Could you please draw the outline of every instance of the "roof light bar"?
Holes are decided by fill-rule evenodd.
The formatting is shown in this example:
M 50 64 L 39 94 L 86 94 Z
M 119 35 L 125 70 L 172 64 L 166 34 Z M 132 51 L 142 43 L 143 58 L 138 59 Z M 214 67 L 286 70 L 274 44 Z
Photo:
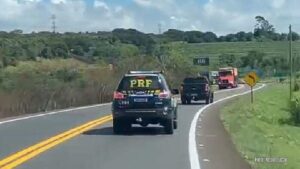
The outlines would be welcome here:
M 127 73 L 132 74 L 163 74 L 163 71 L 130 71 Z

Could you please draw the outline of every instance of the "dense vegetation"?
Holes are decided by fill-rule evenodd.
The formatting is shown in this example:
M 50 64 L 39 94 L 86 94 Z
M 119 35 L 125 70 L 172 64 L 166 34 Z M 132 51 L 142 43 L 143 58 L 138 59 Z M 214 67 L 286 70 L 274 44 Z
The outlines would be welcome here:
M 70 32 L 60 33 L 43 32 L 24 34 L 21 29 L 8 32 L 0 31 L 0 113 L 8 115 L 36 112 L 81 105 L 92 104 L 109 101 L 112 93 L 121 75 L 130 70 L 136 70 L 163 69 L 172 86 L 178 87 L 182 78 L 189 75 L 194 75 L 200 71 L 212 70 L 222 66 L 238 66 L 242 76 L 244 71 L 257 70 L 261 76 L 279 76 L 286 75 L 288 71 L 287 46 L 288 35 L 277 33 L 272 25 L 264 17 L 256 16 L 257 24 L 252 32 L 241 32 L 218 37 L 214 32 L 184 31 L 171 29 L 159 35 L 153 34 L 146 34 L 133 29 L 116 29 L 111 32 L 84 32 L 74 33 Z M 191 59 L 198 56 L 210 56 L 211 63 L 210 67 L 194 67 Z M 298 41 L 299 37 L 297 33 L 293 33 L 294 47 L 294 52 L 298 52 L 300 48 Z M 300 60 L 295 58 L 295 64 L 299 66 Z

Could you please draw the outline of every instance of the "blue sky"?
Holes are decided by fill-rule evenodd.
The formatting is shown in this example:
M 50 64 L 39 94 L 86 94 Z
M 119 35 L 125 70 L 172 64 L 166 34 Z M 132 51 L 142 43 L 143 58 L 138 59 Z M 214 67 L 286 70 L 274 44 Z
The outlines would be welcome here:
M 255 24 L 255 16 L 261 15 L 268 19 L 275 27 L 280 32 L 287 32 L 288 24 L 293 24 L 296 31 L 300 32 L 300 14 L 298 11 L 300 4 L 299 0 L 0 0 L 0 30 L 9 31 L 15 29 L 21 29 L 26 32 L 50 30 L 51 25 L 50 16 L 54 13 L 57 17 L 57 23 L 58 31 L 63 32 L 70 31 L 74 32 L 83 31 L 107 31 L 116 28 L 134 28 L 146 32 L 158 33 L 158 24 L 162 24 L 162 31 L 172 28 L 186 30 L 212 31 L 217 33 L 218 35 L 232 33 L 239 31 L 252 31 Z

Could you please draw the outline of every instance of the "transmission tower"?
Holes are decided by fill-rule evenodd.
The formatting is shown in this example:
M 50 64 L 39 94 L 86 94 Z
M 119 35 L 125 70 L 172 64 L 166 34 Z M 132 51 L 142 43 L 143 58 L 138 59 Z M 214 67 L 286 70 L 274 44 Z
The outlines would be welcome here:
M 56 24 L 56 15 L 53 14 L 51 17 L 52 23 L 52 30 L 55 35 L 56 32 L 56 27 L 57 29 Z
M 162 26 L 160 22 L 158 25 L 158 33 L 161 34 L 162 32 Z

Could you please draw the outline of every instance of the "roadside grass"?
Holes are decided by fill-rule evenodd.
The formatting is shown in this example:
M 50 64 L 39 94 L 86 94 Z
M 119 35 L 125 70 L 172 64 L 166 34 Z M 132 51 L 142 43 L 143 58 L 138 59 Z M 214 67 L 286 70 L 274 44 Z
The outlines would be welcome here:
M 221 117 L 224 124 L 227 130 L 231 135 L 233 141 L 239 151 L 242 155 L 251 165 L 254 169 L 299 169 L 300 165 L 300 127 L 296 127 L 289 124 L 288 120 L 290 116 L 289 112 L 288 101 L 289 96 L 288 85 L 284 84 L 271 84 L 266 88 L 259 92 L 255 93 L 255 103 L 251 106 L 249 95 L 244 97 L 239 98 L 232 104 L 223 109 Z M 287 158 L 287 163 L 263 162 L 256 162 L 254 158 L 266 158 L 264 157 L 277 158 Z M 300 91 L 294 94 L 300 95 Z

